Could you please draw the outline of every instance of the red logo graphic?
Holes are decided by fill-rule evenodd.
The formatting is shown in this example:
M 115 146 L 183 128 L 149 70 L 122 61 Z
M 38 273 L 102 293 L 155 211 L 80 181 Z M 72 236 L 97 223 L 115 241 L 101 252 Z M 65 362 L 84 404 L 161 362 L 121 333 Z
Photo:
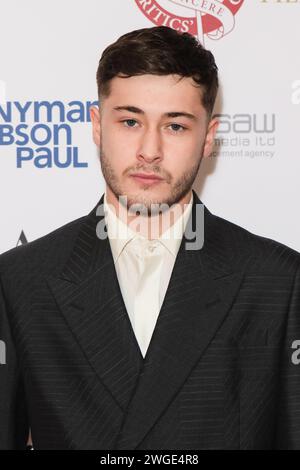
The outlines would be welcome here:
M 235 25 L 235 15 L 244 3 L 244 0 L 135 0 L 136 4 L 148 19 L 158 26 L 168 26 L 176 30 L 183 32 L 187 32 L 198 37 L 199 41 L 204 45 L 204 38 L 207 37 L 214 40 L 217 40 L 222 38 L 233 30 Z

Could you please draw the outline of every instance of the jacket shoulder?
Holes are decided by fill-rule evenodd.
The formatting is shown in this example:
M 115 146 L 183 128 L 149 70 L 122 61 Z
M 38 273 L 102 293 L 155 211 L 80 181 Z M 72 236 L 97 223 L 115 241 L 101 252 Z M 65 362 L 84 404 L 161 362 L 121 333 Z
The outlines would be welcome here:
M 13 273 L 20 270 L 30 274 L 30 271 L 43 271 L 47 273 L 59 266 L 63 263 L 71 248 L 80 228 L 87 216 L 86 215 L 67 223 L 45 235 L 25 244 L 10 249 L 0 255 L 0 273 Z
M 257 234 L 231 221 L 214 214 L 212 216 L 211 232 L 214 237 L 218 239 L 220 248 L 225 251 L 232 264 L 237 268 L 244 268 L 250 271 L 256 271 L 272 274 L 276 274 L 289 275 L 294 274 L 296 269 L 300 266 L 300 253 L 294 249 L 277 240 Z

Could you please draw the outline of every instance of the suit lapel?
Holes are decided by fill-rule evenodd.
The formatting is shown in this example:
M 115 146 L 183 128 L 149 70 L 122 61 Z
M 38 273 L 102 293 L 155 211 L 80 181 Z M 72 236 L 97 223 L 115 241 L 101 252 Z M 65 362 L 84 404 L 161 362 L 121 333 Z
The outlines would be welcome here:
M 214 216 L 204 206 L 204 246 L 197 250 L 186 250 L 187 238 L 183 237 L 166 294 L 145 359 L 141 353 L 121 294 L 108 238 L 101 240 L 96 236 L 96 225 L 102 219 L 96 213 L 97 207 L 103 203 L 103 196 L 83 222 L 71 254 L 59 276 L 49 278 L 48 282 L 60 309 L 87 359 L 115 401 L 116 409 L 124 421 L 116 443 L 117 449 L 136 449 L 175 396 L 211 341 L 227 315 L 242 280 L 242 273 L 230 271 L 229 253 L 222 249 L 222 234 L 218 233 L 219 226 Z M 194 191 L 194 201 L 189 222 L 196 219 L 196 204 L 202 204 Z
M 103 196 L 91 212 L 85 219 L 78 235 L 71 254 L 59 276 L 48 278 L 48 283 L 59 307 L 87 359 L 100 379 L 114 399 L 119 412 L 124 411 L 129 400 L 143 364 L 143 359 L 128 316 L 118 282 L 108 238 L 101 240 L 96 235 L 96 224 L 104 218 L 96 215 L 97 207 L 103 203 Z
M 205 230 L 204 243 L 202 249 L 194 250 L 185 250 L 187 238 L 183 237 L 166 294 L 144 362 L 144 367 L 139 377 L 138 382 L 127 411 L 117 444 L 117 449 L 135 449 L 143 440 L 176 395 L 220 327 L 229 311 L 242 280 L 242 273 L 231 271 L 227 253 L 222 251 L 222 234 L 214 233 L 218 228 L 214 220 L 214 216 L 204 206 L 204 226 Z M 194 202 L 189 222 L 194 221 L 196 216 L 196 204 L 202 204 L 194 191 Z

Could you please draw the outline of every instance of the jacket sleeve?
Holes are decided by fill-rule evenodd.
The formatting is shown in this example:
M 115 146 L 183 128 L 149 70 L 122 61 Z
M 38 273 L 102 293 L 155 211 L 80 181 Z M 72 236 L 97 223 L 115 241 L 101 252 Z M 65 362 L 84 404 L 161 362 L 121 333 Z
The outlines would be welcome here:
M 0 450 L 22 449 L 26 449 L 27 438 L 28 434 L 28 421 L 24 385 L 10 324 L 11 319 L 9 314 L 2 280 L 0 274 Z
M 298 267 L 295 277 L 290 299 L 283 341 L 283 346 L 280 361 L 280 372 L 278 396 L 277 422 L 276 445 L 276 449 L 300 449 L 300 268 Z

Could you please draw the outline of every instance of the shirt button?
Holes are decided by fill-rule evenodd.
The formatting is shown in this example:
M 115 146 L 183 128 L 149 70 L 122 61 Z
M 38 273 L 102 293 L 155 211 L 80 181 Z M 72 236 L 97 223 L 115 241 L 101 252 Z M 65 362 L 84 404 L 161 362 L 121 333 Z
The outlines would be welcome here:
M 150 252 L 152 252 L 156 249 L 157 245 L 157 243 L 150 243 L 148 248 Z

